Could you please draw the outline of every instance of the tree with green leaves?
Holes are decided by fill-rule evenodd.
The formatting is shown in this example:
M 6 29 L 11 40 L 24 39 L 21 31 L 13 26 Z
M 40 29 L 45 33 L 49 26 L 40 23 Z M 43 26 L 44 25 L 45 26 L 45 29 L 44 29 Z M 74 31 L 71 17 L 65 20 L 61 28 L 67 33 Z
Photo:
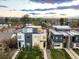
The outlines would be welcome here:
M 41 26 L 44 28 L 46 28 L 46 23 L 44 22 L 42 22 Z
M 64 19 L 62 18 L 60 18 L 60 25 L 64 25 Z

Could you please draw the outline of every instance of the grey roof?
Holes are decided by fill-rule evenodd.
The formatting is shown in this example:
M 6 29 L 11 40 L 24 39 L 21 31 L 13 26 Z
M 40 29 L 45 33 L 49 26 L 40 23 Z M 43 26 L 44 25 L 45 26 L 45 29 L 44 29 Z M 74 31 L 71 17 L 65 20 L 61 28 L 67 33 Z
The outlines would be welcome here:
M 69 35 L 67 32 L 63 31 L 59 31 L 62 35 L 66 36 L 70 36 Z
M 77 31 L 57 31 L 53 30 L 52 33 L 55 35 L 59 35 L 68 36 L 72 36 L 79 35 L 79 32 Z
M 70 36 L 79 35 L 79 32 L 77 31 L 69 31 L 71 32 L 67 32 Z
M 54 30 L 51 32 L 55 35 L 63 35 L 59 32 Z
M 72 28 L 69 26 L 65 26 L 55 25 L 57 26 L 53 26 L 53 28 L 60 29 L 68 30 Z

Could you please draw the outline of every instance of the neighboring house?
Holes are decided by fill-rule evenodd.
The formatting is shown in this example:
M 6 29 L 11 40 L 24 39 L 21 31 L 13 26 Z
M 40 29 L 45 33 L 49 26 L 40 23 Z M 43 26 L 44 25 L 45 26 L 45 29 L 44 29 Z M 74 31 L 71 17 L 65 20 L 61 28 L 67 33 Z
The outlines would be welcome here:
M 63 40 L 64 42 L 63 35 L 62 34 L 58 32 L 53 30 L 51 33 L 51 37 L 52 47 L 55 48 L 62 48 L 63 46 Z
M 43 28 L 40 26 L 25 26 L 27 27 L 23 28 L 21 32 L 17 33 L 17 40 L 18 48 L 26 47 L 30 46 L 28 47 L 32 47 L 36 46 L 40 48 L 40 49 L 48 47 L 47 46 L 47 34 L 45 29 L 41 29 Z
M 51 36 L 50 36 L 52 43 L 52 47 L 55 48 L 79 48 L 79 32 L 74 30 L 71 30 L 71 27 L 67 26 L 53 26 L 53 29 L 51 31 Z

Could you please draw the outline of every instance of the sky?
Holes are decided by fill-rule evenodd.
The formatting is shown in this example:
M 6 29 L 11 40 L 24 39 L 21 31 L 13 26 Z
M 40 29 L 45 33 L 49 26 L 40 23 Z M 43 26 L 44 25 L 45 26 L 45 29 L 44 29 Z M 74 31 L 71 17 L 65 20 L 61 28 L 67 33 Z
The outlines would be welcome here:
M 79 0 L 0 0 L 0 11 L 12 11 L 21 12 L 25 14 L 29 14 L 31 16 L 36 17 L 40 17 L 38 16 L 42 17 L 46 17 L 46 14 L 48 16 L 52 15 L 56 16 L 54 15 L 62 15 L 66 16 L 64 15 L 74 16 L 72 15 L 77 16 L 75 15 L 79 16 Z

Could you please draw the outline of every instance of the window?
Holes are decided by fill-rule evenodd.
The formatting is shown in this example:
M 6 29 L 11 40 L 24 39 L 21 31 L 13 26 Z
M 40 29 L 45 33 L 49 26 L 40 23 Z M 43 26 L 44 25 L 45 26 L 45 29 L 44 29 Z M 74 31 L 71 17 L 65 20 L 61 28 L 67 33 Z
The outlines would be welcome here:
M 46 35 L 45 35 L 41 37 L 44 39 L 46 39 Z
M 27 43 L 27 46 L 30 46 L 30 43 Z
M 78 41 L 78 37 L 76 37 L 76 41 Z
M 30 38 L 28 35 L 27 38 Z
M 58 40 L 58 37 L 56 37 L 56 40 Z
M 38 35 L 34 35 L 33 38 L 35 39 L 39 39 L 41 37 Z
M 53 45 L 59 47 L 61 45 Z
M 42 32 L 44 31 L 40 28 L 39 27 L 38 32 Z
M 62 37 L 59 38 L 62 40 Z
M 39 43 L 38 42 L 34 42 L 34 46 L 38 46 L 39 48 Z
M 27 33 L 32 33 L 33 31 L 33 29 L 32 28 L 28 28 L 26 29 Z
M 54 46 L 60 46 L 60 44 L 59 43 L 55 43 Z
M 35 35 L 34 38 L 35 39 L 38 37 Z

